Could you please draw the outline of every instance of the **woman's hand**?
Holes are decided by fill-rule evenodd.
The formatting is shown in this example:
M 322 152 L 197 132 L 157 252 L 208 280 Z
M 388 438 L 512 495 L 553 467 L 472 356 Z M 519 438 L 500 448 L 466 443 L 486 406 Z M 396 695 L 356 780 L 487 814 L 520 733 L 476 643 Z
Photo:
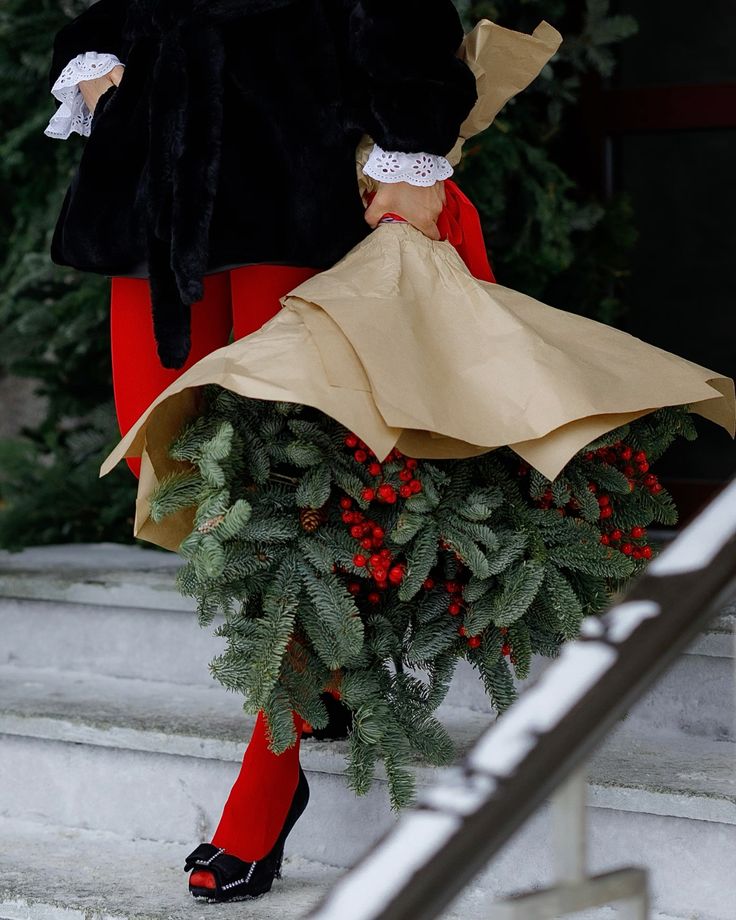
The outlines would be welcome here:
M 406 182 L 388 183 L 378 183 L 378 189 L 370 205 L 365 212 L 365 220 L 374 230 L 385 213 L 390 212 L 398 214 L 432 240 L 441 240 L 437 225 L 437 221 L 445 203 L 445 194 L 444 181 L 438 181 L 432 186 L 416 186 Z
M 82 94 L 84 100 L 90 112 L 93 113 L 100 98 L 111 86 L 119 86 L 124 72 L 124 65 L 116 65 L 110 72 L 100 77 L 89 80 L 80 81 L 79 88 Z

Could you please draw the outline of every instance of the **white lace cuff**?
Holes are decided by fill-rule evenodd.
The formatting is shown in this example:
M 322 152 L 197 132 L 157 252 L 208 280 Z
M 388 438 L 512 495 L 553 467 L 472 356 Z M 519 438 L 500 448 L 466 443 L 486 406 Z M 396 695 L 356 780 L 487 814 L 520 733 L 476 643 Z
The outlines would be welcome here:
M 115 54 L 108 53 L 85 52 L 77 56 L 64 68 L 51 89 L 51 93 L 61 104 L 51 119 L 44 132 L 49 138 L 66 139 L 74 132 L 84 136 L 89 136 L 91 127 L 92 115 L 85 102 L 78 85 L 80 81 L 92 79 L 103 76 L 122 63 Z
M 393 183 L 404 181 L 410 184 L 420 186 L 433 186 L 435 182 L 447 179 L 453 174 L 453 168 L 445 157 L 421 152 L 411 153 L 385 151 L 379 145 L 375 144 L 363 169 L 365 174 L 379 181 Z

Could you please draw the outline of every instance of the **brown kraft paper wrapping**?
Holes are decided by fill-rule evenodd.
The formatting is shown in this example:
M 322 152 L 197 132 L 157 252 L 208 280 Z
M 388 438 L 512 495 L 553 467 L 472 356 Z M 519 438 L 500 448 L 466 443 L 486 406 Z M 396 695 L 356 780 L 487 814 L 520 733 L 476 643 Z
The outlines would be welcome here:
M 193 511 L 155 523 L 149 516 L 149 497 L 163 477 L 183 467 L 169 457 L 167 447 L 185 422 L 199 413 L 203 385 L 216 384 L 245 397 L 292 402 L 316 407 L 359 435 L 381 459 L 396 445 L 408 455 L 423 458 L 463 458 L 507 445 L 548 478 L 554 478 L 577 451 L 602 434 L 658 408 L 684 404 L 735 434 L 736 416 L 733 381 L 608 326 L 548 306 L 517 291 L 473 278 L 451 243 L 431 241 L 409 224 L 383 224 L 332 268 L 309 279 L 282 298 L 283 310 L 259 331 L 205 357 L 170 386 L 150 406 L 102 465 L 103 476 L 125 457 L 142 456 L 134 535 L 175 551 L 192 528 Z M 559 45 L 559 34 L 544 22 L 530 37 L 483 22 L 466 39 L 463 52 L 473 64 L 482 97 L 463 128 L 476 133 L 488 126 L 507 99 L 530 83 Z

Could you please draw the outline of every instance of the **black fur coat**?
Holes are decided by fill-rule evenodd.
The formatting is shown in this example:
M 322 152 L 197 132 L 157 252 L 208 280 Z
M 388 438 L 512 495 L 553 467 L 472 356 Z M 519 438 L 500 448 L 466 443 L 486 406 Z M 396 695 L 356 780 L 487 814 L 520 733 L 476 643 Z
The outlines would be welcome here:
M 113 52 L 127 65 L 119 87 L 108 90 L 99 101 L 78 170 L 65 197 L 50 250 L 55 263 L 110 275 L 146 272 L 150 278 L 159 353 L 164 366 L 181 367 L 189 351 L 189 305 L 202 297 L 202 274 L 225 266 L 261 262 L 328 268 L 369 232 L 356 181 L 355 148 L 365 132 L 387 150 L 446 154 L 455 143 L 460 125 L 477 99 L 471 71 L 455 55 L 464 33 L 451 0 L 100 0 L 56 35 L 50 78 L 51 85 L 69 60 L 84 51 Z

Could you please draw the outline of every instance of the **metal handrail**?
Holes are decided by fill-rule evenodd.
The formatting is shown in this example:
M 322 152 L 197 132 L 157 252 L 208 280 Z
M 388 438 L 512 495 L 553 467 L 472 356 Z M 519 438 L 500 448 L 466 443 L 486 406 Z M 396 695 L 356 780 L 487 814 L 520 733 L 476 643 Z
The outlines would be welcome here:
M 579 770 L 612 727 L 703 630 L 716 608 L 736 592 L 736 479 L 677 538 L 604 616 L 585 619 L 579 640 L 566 644 L 559 658 L 479 740 L 464 762 L 421 796 L 417 806 L 403 814 L 393 827 L 306 917 L 321 920 L 432 920 L 450 903 L 548 797 Z M 641 889 L 641 870 L 629 869 L 620 874 Z

